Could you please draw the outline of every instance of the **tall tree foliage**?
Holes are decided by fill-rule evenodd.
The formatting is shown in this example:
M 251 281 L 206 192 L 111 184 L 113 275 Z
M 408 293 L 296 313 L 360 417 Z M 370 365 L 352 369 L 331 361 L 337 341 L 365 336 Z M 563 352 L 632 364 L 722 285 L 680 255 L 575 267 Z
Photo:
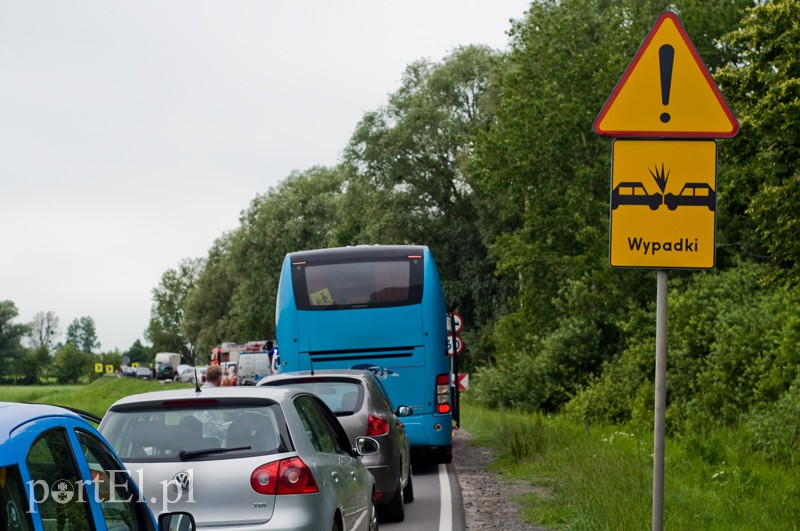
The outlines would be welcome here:
M 13 322 L 18 316 L 18 311 L 15 304 L 9 300 L 4 300 L 0 302 L 0 377 L 5 378 L 15 375 L 18 362 L 24 351 L 21 341 L 28 331 L 28 326 Z
M 721 203 L 727 224 L 722 226 L 726 244 L 746 256 L 763 258 L 776 267 L 772 272 L 796 280 L 800 259 L 800 127 L 800 59 L 800 4 L 792 0 L 774 0 L 754 8 L 744 20 L 741 27 L 726 38 L 726 45 L 737 52 L 737 58 L 723 69 L 718 77 L 728 100 L 737 112 L 741 127 L 738 137 L 722 145 L 722 157 L 730 162 L 721 178 Z
M 509 65 L 499 83 L 502 88 L 495 126 L 480 138 L 476 152 L 474 181 L 485 203 L 483 225 L 493 238 L 493 249 L 498 258 L 498 271 L 516 274 L 515 311 L 500 319 L 495 330 L 495 344 L 505 360 L 484 371 L 485 390 L 495 399 L 503 402 L 504 384 L 523 372 L 528 382 L 534 382 L 534 392 L 507 393 L 505 400 L 556 410 L 623 348 L 620 324 L 629 309 L 640 307 L 654 297 L 654 281 L 646 273 L 612 271 L 607 264 L 609 144 L 591 134 L 593 120 L 660 12 L 671 7 L 691 14 L 689 32 L 698 35 L 698 49 L 713 49 L 713 39 L 731 28 L 723 24 L 739 18 L 706 19 L 699 15 L 703 8 L 708 15 L 736 2 L 677 2 L 639 1 L 569 0 L 533 2 L 527 18 L 514 25 Z M 726 56 L 724 50 L 714 55 L 720 59 Z
M 59 333 L 59 319 L 53 311 L 42 311 L 34 315 L 33 319 L 29 326 L 28 340 L 33 349 L 44 348 L 50 353 L 55 347 L 55 341 Z
M 344 189 L 344 179 L 341 168 L 316 167 L 302 172 L 295 172 L 273 189 L 256 197 L 242 214 L 239 228 L 215 242 L 209 253 L 204 268 L 186 298 L 186 312 L 182 320 L 182 330 L 197 337 L 201 357 L 215 345 L 224 341 L 243 341 L 275 338 L 275 309 L 278 281 L 284 257 L 288 252 L 335 245 L 335 235 L 341 224 L 341 209 L 339 203 Z
M 352 175 L 344 201 L 349 206 L 346 224 L 339 234 L 341 243 L 408 243 L 427 244 L 432 250 L 442 278 L 449 308 L 459 310 L 467 323 L 467 330 L 478 330 L 491 320 L 499 291 L 493 275 L 493 263 L 481 238 L 478 209 L 472 187 L 465 174 L 465 166 L 473 151 L 475 132 L 487 129 L 493 118 L 491 74 L 502 64 L 502 55 L 485 47 L 471 46 L 457 49 L 439 64 L 423 60 L 415 62 L 406 69 L 399 89 L 390 96 L 388 105 L 365 116 L 359 124 L 347 148 L 345 161 Z
M 169 269 L 164 273 L 158 286 L 153 289 L 153 303 L 151 309 L 151 317 L 144 336 L 152 342 L 154 352 L 175 352 L 188 357 L 192 354 L 196 338 L 185 336 L 181 328 L 188 295 L 195 285 L 196 280 L 202 269 L 204 263 L 202 259 L 183 259 L 177 269 Z
M 232 340 L 234 336 L 231 323 L 230 311 L 236 282 L 231 262 L 230 249 L 231 234 L 226 234 L 214 242 L 205 261 L 205 265 L 194 286 L 187 295 L 185 312 L 181 324 L 181 330 L 188 337 L 197 337 L 195 358 L 199 355 L 199 360 L 206 360 L 214 346 L 224 341 Z M 199 363 L 198 359 L 193 359 L 192 363 Z
M 65 344 L 72 344 L 80 351 L 84 353 L 91 354 L 95 349 L 99 349 L 101 345 L 97 336 L 95 321 L 91 316 L 83 316 L 72 321 L 67 329 L 66 334 Z

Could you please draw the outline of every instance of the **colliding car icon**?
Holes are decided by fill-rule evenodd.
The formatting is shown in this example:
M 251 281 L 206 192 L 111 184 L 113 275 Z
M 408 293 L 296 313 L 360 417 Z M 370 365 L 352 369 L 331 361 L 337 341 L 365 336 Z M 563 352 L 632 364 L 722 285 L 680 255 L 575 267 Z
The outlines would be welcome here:
M 611 199 L 612 210 L 616 209 L 621 205 L 646 205 L 652 210 L 657 210 L 662 203 L 663 197 L 661 193 L 648 194 L 647 190 L 641 182 L 621 182 L 612 190 Z
M 678 206 L 707 206 L 709 210 L 715 211 L 716 201 L 716 192 L 706 183 L 686 183 L 678 195 L 669 193 L 664 196 L 664 203 L 669 210 L 676 210 Z

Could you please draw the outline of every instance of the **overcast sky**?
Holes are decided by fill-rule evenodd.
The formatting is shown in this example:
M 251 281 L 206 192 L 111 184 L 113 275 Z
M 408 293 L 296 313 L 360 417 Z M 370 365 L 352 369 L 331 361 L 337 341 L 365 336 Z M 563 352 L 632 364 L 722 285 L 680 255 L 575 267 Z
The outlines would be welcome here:
M 239 215 L 255 197 L 286 178 L 292 171 L 336 164 L 353 130 L 364 113 L 382 106 L 397 88 L 406 65 L 423 58 L 439 62 L 459 45 L 480 44 L 506 50 L 511 19 L 522 19 L 531 0 L 284 0 L 241 1 L 163 0 L 110 1 L 0 0 L 0 250 L 0 300 L 12 300 L 19 310 L 18 322 L 29 323 L 38 311 L 53 311 L 60 320 L 61 341 L 70 322 L 85 315 L 94 318 L 102 351 L 127 349 L 143 336 L 150 316 L 151 293 L 165 271 L 186 258 L 204 257 L 215 239 L 238 226 Z

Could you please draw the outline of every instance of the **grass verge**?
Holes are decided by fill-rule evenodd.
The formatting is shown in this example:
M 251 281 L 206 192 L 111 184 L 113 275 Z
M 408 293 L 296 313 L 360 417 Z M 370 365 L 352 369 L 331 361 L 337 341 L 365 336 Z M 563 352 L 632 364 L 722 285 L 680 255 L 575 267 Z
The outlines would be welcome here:
M 559 416 L 548 416 L 510 411 L 493 411 L 463 400 L 461 423 L 473 436 L 473 443 L 492 448 L 496 457 L 493 467 L 514 478 L 530 480 L 534 492 L 521 500 L 523 517 L 529 522 L 554 529 L 575 530 L 643 530 L 652 528 L 652 432 L 636 433 L 617 426 L 586 426 Z M 664 503 L 664 525 L 665 529 L 742 530 L 800 530 L 800 469 L 775 466 L 754 453 L 743 443 L 744 437 L 733 431 L 720 430 L 703 437 L 688 437 L 666 440 Z
M 102 377 L 87 385 L 51 385 L 29 386 L 8 386 L 0 387 L 0 401 L 44 403 L 72 407 L 87 411 L 101 417 L 115 401 L 125 396 L 147 392 L 186 387 L 191 387 L 191 384 L 167 383 L 132 378 Z

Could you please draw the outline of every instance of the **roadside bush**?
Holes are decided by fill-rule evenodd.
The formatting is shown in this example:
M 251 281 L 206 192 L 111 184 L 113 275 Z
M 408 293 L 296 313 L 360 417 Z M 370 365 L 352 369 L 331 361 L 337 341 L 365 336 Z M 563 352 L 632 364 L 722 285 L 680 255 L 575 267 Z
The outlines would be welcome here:
M 755 412 L 749 415 L 746 425 L 752 434 L 752 445 L 755 450 L 774 463 L 791 466 L 797 466 L 800 462 L 800 377 L 798 377 L 790 389 L 771 406 Z
M 53 374 L 59 384 L 71 384 L 88 381 L 92 371 L 92 355 L 81 352 L 73 343 L 66 343 L 56 354 L 51 366 Z

